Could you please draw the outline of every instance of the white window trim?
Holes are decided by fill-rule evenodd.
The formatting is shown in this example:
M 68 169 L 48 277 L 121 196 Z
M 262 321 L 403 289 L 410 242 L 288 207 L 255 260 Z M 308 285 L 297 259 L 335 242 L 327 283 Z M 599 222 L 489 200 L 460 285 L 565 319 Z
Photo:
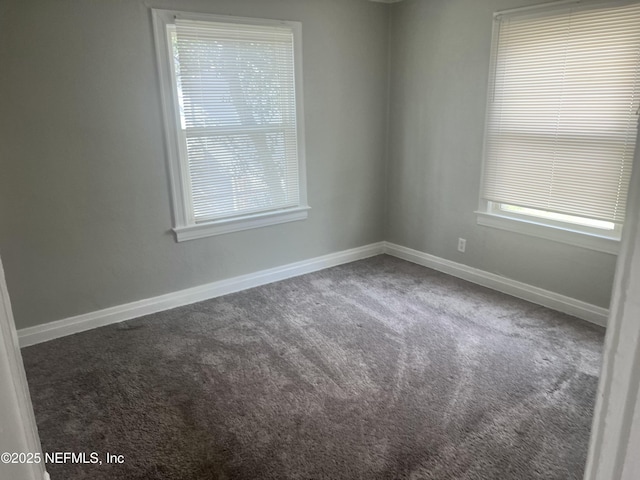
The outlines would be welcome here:
M 185 227 L 177 227 L 173 229 L 176 235 L 177 241 L 184 241 L 239 231 L 307 219 L 308 207 L 299 207 L 271 212 L 265 212 L 209 222 L 196 224 Z
M 152 13 L 158 73 L 159 78 L 165 135 L 165 145 L 169 176 L 173 219 L 173 231 L 178 242 L 306 219 L 308 215 L 306 172 L 302 74 L 302 39 L 300 22 L 242 17 L 225 16 L 172 10 L 152 9 Z M 175 93 L 175 78 L 173 72 L 173 62 L 169 55 L 170 49 L 167 26 L 174 24 L 175 18 L 243 24 L 286 26 L 292 29 L 294 37 L 294 56 L 299 188 L 300 203 L 298 207 L 238 216 L 227 219 L 195 223 L 192 217 L 188 167 L 181 158 L 186 158 L 181 150 L 180 133 L 177 127 L 180 123 L 178 99 Z
M 478 225 L 489 227 L 544 239 L 614 255 L 618 254 L 620 247 L 620 239 L 616 237 L 614 232 L 610 235 L 597 233 L 596 229 L 592 229 L 568 223 L 555 222 L 547 219 L 526 215 L 504 212 L 493 206 L 487 204 L 493 203 L 484 201 L 484 205 L 476 212 Z
M 592 229 L 569 223 L 563 223 L 533 216 L 512 214 L 496 208 L 495 204 L 482 198 L 482 185 L 484 185 L 484 174 L 486 159 L 486 144 L 488 123 L 485 119 L 485 130 L 483 138 L 482 174 L 480 180 L 479 207 L 476 212 L 478 225 L 489 227 L 535 237 L 615 255 L 619 255 L 620 247 L 621 228 L 612 234 L 605 230 L 599 233 Z M 494 19 L 492 33 L 489 75 L 494 75 L 493 69 L 495 64 L 499 37 L 499 28 L 496 21 L 501 15 L 531 11 L 547 12 L 562 8 L 569 4 L 614 5 L 623 5 L 637 2 L 637 0 L 619 0 L 608 3 L 601 0 L 585 1 L 579 0 L 561 0 L 547 4 L 541 4 L 498 11 L 493 14 Z M 489 111 L 491 99 L 490 92 L 487 92 L 486 111 Z

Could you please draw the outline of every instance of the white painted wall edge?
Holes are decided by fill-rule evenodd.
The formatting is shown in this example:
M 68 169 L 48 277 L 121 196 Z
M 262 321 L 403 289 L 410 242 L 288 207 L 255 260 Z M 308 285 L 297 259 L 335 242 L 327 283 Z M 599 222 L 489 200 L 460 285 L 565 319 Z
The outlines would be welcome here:
M 4 272 L 0 260 L 0 434 L 0 452 L 9 452 L 42 454 L 41 446 L 22 358 L 20 354 L 18 341 L 9 296 L 4 277 Z M 18 480 L 41 480 L 46 479 L 45 463 L 8 463 L 0 462 L 0 478 Z
M 601 326 L 606 327 L 609 310 L 566 296 L 488 272 L 389 242 L 384 242 L 384 253 L 436 270 L 509 295 L 571 315 Z
M 605 339 L 603 362 L 597 394 L 584 480 L 638 480 L 640 471 L 639 455 L 640 447 L 640 321 L 640 299 L 638 295 L 640 288 L 640 148 L 636 147 L 627 205 L 627 214 L 624 225 L 621 253 L 618 258 L 612 296 L 610 322 Z M 640 121 L 637 134 L 640 139 Z
M 372 244 L 260 271 L 170 293 L 155 297 L 108 308 L 60 320 L 18 330 L 20 348 L 44 342 L 68 335 L 162 311 L 228 294 L 331 267 L 363 259 L 383 253 L 384 242 Z

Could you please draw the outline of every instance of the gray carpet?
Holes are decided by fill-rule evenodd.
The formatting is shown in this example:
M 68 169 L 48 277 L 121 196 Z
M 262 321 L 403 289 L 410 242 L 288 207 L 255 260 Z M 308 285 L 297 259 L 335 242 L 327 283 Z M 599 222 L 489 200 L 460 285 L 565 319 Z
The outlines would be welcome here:
M 580 479 L 584 469 L 604 331 L 585 322 L 385 255 L 37 345 L 22 350 L 44 450 L 123 454 L 124 465 L 49 464 L 53 480 L 100 479 L 534 479 Z

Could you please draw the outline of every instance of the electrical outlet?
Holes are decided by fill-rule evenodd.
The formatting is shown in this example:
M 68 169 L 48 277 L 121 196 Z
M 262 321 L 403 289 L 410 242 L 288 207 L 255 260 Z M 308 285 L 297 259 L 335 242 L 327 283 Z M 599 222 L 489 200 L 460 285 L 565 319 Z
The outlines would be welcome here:
M 459 238 L 458 241 L 458 251 L 464 253 L 466 249 L 466 239 L 462 238 Z

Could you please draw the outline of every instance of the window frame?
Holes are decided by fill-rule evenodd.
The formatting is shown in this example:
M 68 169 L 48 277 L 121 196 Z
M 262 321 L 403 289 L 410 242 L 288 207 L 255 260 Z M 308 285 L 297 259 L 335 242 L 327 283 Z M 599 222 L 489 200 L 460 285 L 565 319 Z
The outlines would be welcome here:
M 523 215 L 512 212 L 506 212 L 500 208 L 500 204 L 483 200 L 486 207 L 482 207 L 476 212 L 478 225 L 544 239 L 614 255 L 618 255 L 620 248 L 620 239 L 621 227 L 613 231 L 595 229 L 580 225 L 566 222 L 559 222 L 531 215 Z
M 587 1 L 577 0 L 563 0 L 551 3 L 534 5 L 494 12 L 491 45 L 485 116 L 485 125 L 483 137 L 482 167 L 479 188 L 479 206 L 476 212 L 478 225 L 494 228 L 567 244 L 614 255 L 619 253 L 623 224 L 619 224 L 612 230 L 600 229 L 572 223 L 542 218 L 537 216 L 508 212 L 500 208 L 500 203 L 487 200 L 482 197 L 482 191 L 485 181 L 485 169 L 487 158 L 487 140 L 492 97 L 491 86 L 495 80 L 500 30 L 499 20 L 500 16 L 520 13 L 534 16 L 550 14 L 555 10 L 561 10 L 571 5 L 614 6 L 637 3 L 639 0 L 620 0 L 606 2 L 602 0 Z
M 171 195 L 173 231 L 178 242 L 306 219 L 308 215 L 305 150 L 302 67 L 302 35 L 300 22 L 246 17 L 228 16 L 213 14 L 151 8 L 156 52 L 157 73 L 159 77 L 164 129 L 165 145 Z M 180 110 L 170 38 L 172 26 L 176 18 L 244 25 L 277 26 L 285 26 L 291 30 L 293 35 L 296 115 L 299 203 L 296 207 L 239 215 L 211 221 L 196 222 L 193 214 L 188 159 L 184 141 L 182 141 Z

